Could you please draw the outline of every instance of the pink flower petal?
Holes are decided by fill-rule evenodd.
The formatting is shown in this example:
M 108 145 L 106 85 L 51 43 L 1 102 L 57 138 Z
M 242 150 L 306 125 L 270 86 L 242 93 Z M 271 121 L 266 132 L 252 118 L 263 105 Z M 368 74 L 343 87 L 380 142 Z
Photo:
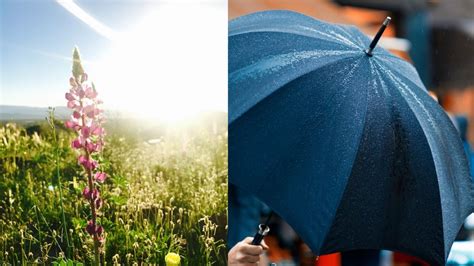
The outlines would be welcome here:
M 91 87 L 87 87 L 85 90 L 85 96 L 90 99 L 93 99 L 97 97 L 97 92 Z
M 85 146 L 89 153 L 97 152 L 98 151 L 97 147 L 98 149 L 98 145 L 90 141 L 86 141 L 86 145 Z
M 83 126 L 81 130 L 82 137 L 84 138 L 88 138 L 90 135 L 90 128 L 86 126 Z
M 90 191 L 89 187 L 85 187 L 82 193 L 82 194 L 84 198 L 89 200 L 91 195 L 91 191 Z
M 94 225 L 93 221 L 91 220 L 89 220 L 87 225 L 85 229 L 91 235 L 96 235 L 101 236 L 103 234 L 104 230 L 102 226 L 98 225 Z M 102 239 L 102 240 L 99 241 L 103 241 L 103 238 L 104 237 L 98 237 Z
M 95 199 L 93 200 L 99 199 L 100 195 L 99 191 L 96 189 L 94 189 L 91 194 L 91 199 Z
M 92 159 L 88 160 L 84 155 L 81 155 L 78 160 L 79 164 L 83 166 L 84 168 L 92 171 L 96 169 L 98 166 L 98 162 Z
M 91 219 L 90 221 L 89 219 L 87 226 L 86 225 L 86 230 L 90 235 L 94 235 L 96 232 L 96 227 Z
M 79 112 L 78 111 L 74 111 L 73 113 L 73 117 L 77 119 L 79 119 L 81 116 Z
M 102 172 L 97 172 L 95 175 L 95 180 L 100 183 L 103 183 L 105 180 L 107 176 L 106 173 Z
M 85 91 L 81 88 L 80 87 L 77 91 L 77 95 L 82 99 L 85 95 Z
M 68 128 L 73 128 L 75 124 L 75 123 L 69 120 L 65 121 L 65 126 Z
M 67 94 L 66 92 L 65 97 L 68 101 L 74 101 L 75 99 L 76 98 L 72 95 L 74 94 L 68 93 Z
M 68 119 L 65 123 L 65 125 L 66 127 L 72 129 L 77 130 L 81 127 L 80 126 L 77 122 L 69 120 Z
M 69 102 L 68 100 L 67 107 L 71 109 L 76 107 L 77 105 L 75 100 L 70 100 Z
M 102 207 L 102 203 L 103 203 L 102 199 L 99 198 L 94 201 L 94 202 L 96 209 L 100 209 Z
M 96 225 L 96 231 L 97 235 L 102 235 L 103 231 L 104 231 L 102 226 L 98 225 L 97 227 Z
M 95 123 L 94 122 L 91 126 L 91 134 L 94 135 L 98 136 L 103 135 L 104 131 L 104 129 L 99 125 Z
M 75 77 L 70 77 L 69 81 L 71 86 L 75 87 L 76 85 L 77 87 L 77 84 L 74 78 Z
M 81 82 L 84 82 L 88 80 L 88 75 L 85 73 L 84 72 L 81 76 Z
M 82 193 L 85 199 L 90 200 L 96 200 L 100 198 L 100 194 L 98 190 L 94 188 L 92 191 L 89 187 L 85 187 Z
M 82 147 L 81 143 L 79 139 L 74 139 L 76 140 L 73 140 L 71 144 L 72 148 L 76 149 L 80 149 Z

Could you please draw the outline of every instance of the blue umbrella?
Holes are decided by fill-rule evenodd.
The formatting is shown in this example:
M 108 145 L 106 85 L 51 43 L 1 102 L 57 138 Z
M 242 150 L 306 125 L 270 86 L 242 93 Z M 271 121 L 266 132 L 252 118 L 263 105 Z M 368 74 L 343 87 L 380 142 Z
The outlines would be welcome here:
M 269 11 L 244 16 L 231 21 L 229 27 L 229 182 L 255 195 L 287 221 L 316 254 L 362 249 L 385 249 L 399 251 L 418 256 L 433 264 L 445 264 L 451 246 L 467 214 L 474 211 L 474 185 L 469 176 L 468 165 L 459 136 L 447 115 L 427 92 L 416 71 L 410 64 L 375 45 L 388 20 L 372 42 L 354 26 L 328 24 L 300 14 L 287 11 Z

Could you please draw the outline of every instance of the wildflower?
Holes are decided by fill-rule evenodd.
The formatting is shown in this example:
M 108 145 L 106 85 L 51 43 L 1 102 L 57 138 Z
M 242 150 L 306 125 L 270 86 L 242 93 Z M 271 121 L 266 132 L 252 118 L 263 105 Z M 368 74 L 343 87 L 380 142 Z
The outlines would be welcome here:
M 74 139 L 71 144 L 72 148 L 76 149 L 80 149 L 82 147 L 81 143 L 79 139 Z
M 78 137 L 71 142 L 71 147 L 79 152 L 78 159 L 78 163 L 86 170 L 87 184 L 82 193 L 83 197 L 89 202 L 91 209 L 92 220 L 89 221 L 85 229 L 94 238 L 94 246 L 95 264 L 98 265 L 100 261 L 100 247 L 105 241 L 104 231 L 103 227 L 97 224 L 97 210 L 102 207 L 103 201 L 100 197 L 100 193 L 96 186 L 97 182 L 103 183 L 107 175 L 103 172 L 94 172 L 99 168 L 99 163 L 96 159 L 97 153 L 101 151 L 104 144 L 103 137 L 105 133 L 102 127 L 104 120 L 102 116 L 102 111 L 98 106 L 103 102 L 97 99 L 98 94 L 93 83 L 91 87 L 87 82 L 88 77 L 83 68 L 78 50 L 75 48 L 73 54 L 73 62 L 72 77 L 68 80 L 71 87 L 65 95 L 67 102 L 67 107 L 73 110 L 71 117 L 65 124 L 66 127 L 76 131 Z
M 91 235 L 102 235 L 103 231 L 103 227 L 99 225 L 95 225 L 93 221 L 91 220 L 89 220 L 87 225 L 86 227 L 86 231 Z
M 71 86 L 73 87 L 77 86 L 77 84 L 74 78 L 72 76 L 69 80 Z M 66 97 L 67 99 L 67 95 L 66 93 Z
M 77 105 L 77 101 L 73 100 L 72 101 L 68 101 L 67 106 L 68 108 L 72 109 L 76 107 Z
M 165 258 L 166 266 L 179 266 L 180 264 L 180 258 L 179 254 L 171 252 L 165 256 Z
M 78 111 L 74 111 L 73 113 L 73 117 L 76 119 L 78 119 L 82 116 L 81 115 Z
M 97 172 L 95 175 L 95 180 L 98 182 L 103 183 L 105 181 L 106 177 L 106 173 L 102 172 Z
M 65 122 L 65 126 L 68 128 L 76 130 L 80 127 L 78 123 L 74 121 L 69 120 Z
M 99 199 L 100 195 L 99 191 L 95 188 L 92 190 L 89 189 L 89 187 L 85 187 L 82 193 L 85 199 L 90 200 L 95 200 Z
M 78 159 L 79 164 L 83 166 L 85 169 L 90 170 L 94 170 L 96 169 L 98 165 L 97 161 L 90 159 L 83 155 L 81 155 Z
M 96 209 L 100 209 L 102 207 L 102 203 L 103 203 L 102 199 L 98 198 L 94 201 L 95 207 Z
M 65 96 L 66 99 L 71 102 L 75 101 L 76 99 L 72 93 L 66 93 Z M 73 78 L 70 79 L 74 80 Z
M 93 99 L 97 97 L 97 93 L 95 89 L 95 88 L 88 86 L 87 86 L 85 90 L 85 96 L 90 99 Z

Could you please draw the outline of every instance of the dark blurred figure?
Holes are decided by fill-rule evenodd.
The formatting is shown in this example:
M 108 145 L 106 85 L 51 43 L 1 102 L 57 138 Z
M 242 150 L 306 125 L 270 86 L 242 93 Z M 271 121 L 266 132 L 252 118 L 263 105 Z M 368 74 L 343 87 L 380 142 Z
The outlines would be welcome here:
M 467 131 L 469 127 L 469 122 L 467 117 L 462 115 L 458 115 L 454 117 L 463 143 L 467 158 L 470 165 L 470 174 L 474 179 L 474 152 L 471 147 L 467 139 Z
M 228 194 L 228 240 L 227 245 L 229 249 L 243 239 L 250 236 L 253 237 L 257 230 L 260 220 L 265 208 L 265 205 L 255 197 L 243 190 L 229 183 Z
M 380 264 L 380 251 L 376 250 L 357 250 L 353 251 L 349 251 L 343 252 L 341 254 L 341 265 L 344 266 L 379 266 Z
M 470 174 L 474 182 L 474 152 L 469 143 L 467 139 L 467 129 L 469 128 L 468 119 L 466 116 L 460 115 L 458 115 L 454 117 L 457 129 L 458 129 L 461 137 L 466 154 L 468 160 L 470 165 Z M 461 228 L 461 229 L 456 238 L 457 241 L 464 241 L 469 239 L 470 233 L 468 229 L 467 230 L 466 225 Z

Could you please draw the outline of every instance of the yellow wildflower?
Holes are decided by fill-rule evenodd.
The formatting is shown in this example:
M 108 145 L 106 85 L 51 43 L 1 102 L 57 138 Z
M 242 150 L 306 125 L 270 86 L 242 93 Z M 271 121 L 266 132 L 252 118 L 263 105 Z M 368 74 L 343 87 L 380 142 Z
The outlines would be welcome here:
M 165 256 L 165 258 L 166 266 L 179 266 L 180 264 L 180 258 L 179 254 L 171 252 Z

